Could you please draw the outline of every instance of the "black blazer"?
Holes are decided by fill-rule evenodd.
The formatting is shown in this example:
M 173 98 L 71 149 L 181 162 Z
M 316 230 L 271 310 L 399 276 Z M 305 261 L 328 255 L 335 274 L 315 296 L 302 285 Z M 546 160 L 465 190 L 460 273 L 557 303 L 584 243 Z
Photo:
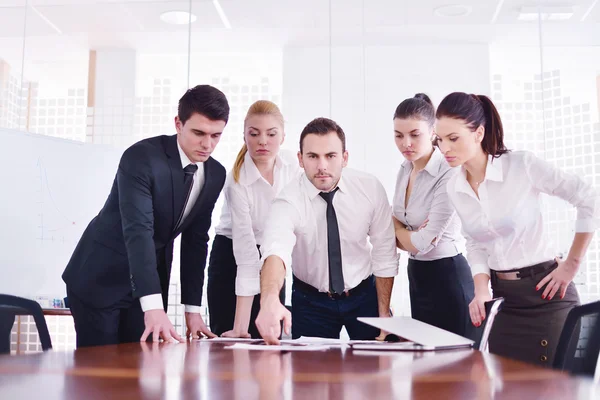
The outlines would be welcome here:
M 201 305 L 202 292 L 212 211 L 224 184 L 226 171 L 220 163 L 210 157 L 203 165 L 205 182 L 193 209 L 176 231 L 175 225 L 185 203 L 184 175 L 175 135 L 155 137 L 143 140 L 133 145 L 124 152 L 108 199 L 98 215 L 92 220 L 84 232 L 62 276 L 67 288 L 82 301 L 96 308 L 108 307 L 130 295 L 136 298 L 151 294 L 161 293 L 166 310 L 174 240 L 181 232 L 181 304 Z

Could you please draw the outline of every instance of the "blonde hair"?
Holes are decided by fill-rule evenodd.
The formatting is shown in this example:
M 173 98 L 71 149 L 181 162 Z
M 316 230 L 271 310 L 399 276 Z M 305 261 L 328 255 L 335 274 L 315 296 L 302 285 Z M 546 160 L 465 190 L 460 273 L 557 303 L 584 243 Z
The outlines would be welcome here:
M 244 121 L 244 130 L 245 130 L 248 119 L 253 116 L 258 115 L 268 115 L 276 118 L 283 128 L 284 124 L 284 118 L 278 106 L 273 102 L 266 100 L 258 100 L 250 106 Z M 244 143 L 237 156 L 233 168 L 233 178 L 236 183 L 239 181 L 240 171 L 243 164 L 248 149 L 245 143 Z

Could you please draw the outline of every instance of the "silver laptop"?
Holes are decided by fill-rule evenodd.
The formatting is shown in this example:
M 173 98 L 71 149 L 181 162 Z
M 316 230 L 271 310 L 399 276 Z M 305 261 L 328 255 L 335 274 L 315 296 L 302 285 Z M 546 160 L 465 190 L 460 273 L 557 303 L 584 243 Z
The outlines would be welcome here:
M 408 340 L 408 342 L 399 342 L 395 343 L 385 342 L 375 342 L 371 344 L 367 344 L 361 343 L 351 344 L 352 348 L 358 350 L 394 350 L 417 351 L 428 351 L 467 348 L 474 346 L 474 341 L 456 334 L 408 317 L 400 317 L 382 318 L 377 318 L 361 317 L 357 318 L 359 321 L 386 331 L 399 337 Z

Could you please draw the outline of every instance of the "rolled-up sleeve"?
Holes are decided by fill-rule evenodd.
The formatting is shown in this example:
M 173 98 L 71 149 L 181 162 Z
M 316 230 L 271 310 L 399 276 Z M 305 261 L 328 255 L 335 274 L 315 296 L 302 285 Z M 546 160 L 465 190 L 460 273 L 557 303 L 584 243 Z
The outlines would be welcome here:
M 455 210 L 448 197 L 446 189 L 447 183 L 451 176 L 452 169 L 447 171 L 435 185 L 431 207 L 427 216 L 428 222 L 426 227 L 418 231 L 411 233 L 411 244 L 418 250 L 419 254 L 425 254 L 432 250 L 438 243 L 441 238 L 443 233 L 447 228 L 455 214 Z
M 237 266 L 237 273 L 235 287 L 236 296 L 254 296 L 260 292 L 260 256 L 255 239 L 246 188 L 238 183 L 232 182 L 225 188 L 225 197 L 231 214 L 233 251 Z
M 369 228 L 369 239 L 372 246 L 371 255 L 373 276 L 384 278 L 391 277 L 398 275 L 399 256 L 396 247 L 396 240 L 392 216 L 392 212 L 385 189 L 382 184 L 378 181 L 375 190 L 375 207 L 374 216 Z
M 296 237 L 295 233 L 300 221 L 300 216 L 298 211 L 293 204 L 282 198 L 275 198 L 271 206 L 266 222 L 261 247 L 261 269 L 265 260 L 270 256 L 276 256 L 283 260 L 286 269 L 292 265 L 292 254 L 296 241 Z
M 534 188 L 541 192 L 558 197 L 568 202 L 577 209 L 577 218 L 575 226 L 575 232 L 593 232 L 599 227 L 600 211 L 600 201 L 597 190 L 596 190 L 577 175 L 567 173 L 527 151 L 524 160 L 525 166 L 525 170 Z

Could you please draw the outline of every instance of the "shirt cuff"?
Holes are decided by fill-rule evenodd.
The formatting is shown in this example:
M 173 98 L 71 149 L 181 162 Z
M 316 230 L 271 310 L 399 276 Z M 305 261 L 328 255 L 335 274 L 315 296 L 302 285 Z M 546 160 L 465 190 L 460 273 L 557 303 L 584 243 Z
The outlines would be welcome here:
M 184 309 L 186 313 L 196 313 L 200 314 L 203 312 L 203 308 L 199 306 L 191 305 L 184 305 Z
M 283 260 L 284 266 L 286 270 L 290 268 L 292 264 L 291 253 L 286 254 L 286 252 L 281 248 L 275 245 L 270 248 L 264 249 L 264 252 L 261 251 L 262 254 L 260 262 L 261 264 L 261 269 L 264 264 L 265 260 L 270 256 L 276 256 Z
M 385 278 L 394 277 L 398 275 L 399 267 L 399 257 L 397 257 L 395 261 L 392 261 L 384 263 L 374 264 L 372 270 L 375 277 Z
M 485 264 L 470 264 L 471 268 L 472 275 L 473 277 L 478 274 L 482 273 L 487 275 L 490 276 L 490 271 L 489 267 Z
M 412 245 L 417 249 L 419 254 L 423 254 L 428 252 L 436 246 L 437 242 L 437 237 L 435 243 L 431 243 L 431 241 L 428 241 L 420 231 L 410 233 L 410 238 Z
M 598 224 L 597 220 L 593 218 L 588 218 L 584 219 L 579 219 L 576 221 L 575 228 L 575 232 L 595 232 L 597 228 Z
M 237 296 L 254 296 L 260 293 L 260 278 L 249 278 L 237 277 L 235 284 L 235 292 Z
M 160 309 L 164 311 L 162 296 L 161 294 L 151 294 L 153 295 L 148 295 L 140 297 L 140 304 L 143 312 L 151 310 Z

